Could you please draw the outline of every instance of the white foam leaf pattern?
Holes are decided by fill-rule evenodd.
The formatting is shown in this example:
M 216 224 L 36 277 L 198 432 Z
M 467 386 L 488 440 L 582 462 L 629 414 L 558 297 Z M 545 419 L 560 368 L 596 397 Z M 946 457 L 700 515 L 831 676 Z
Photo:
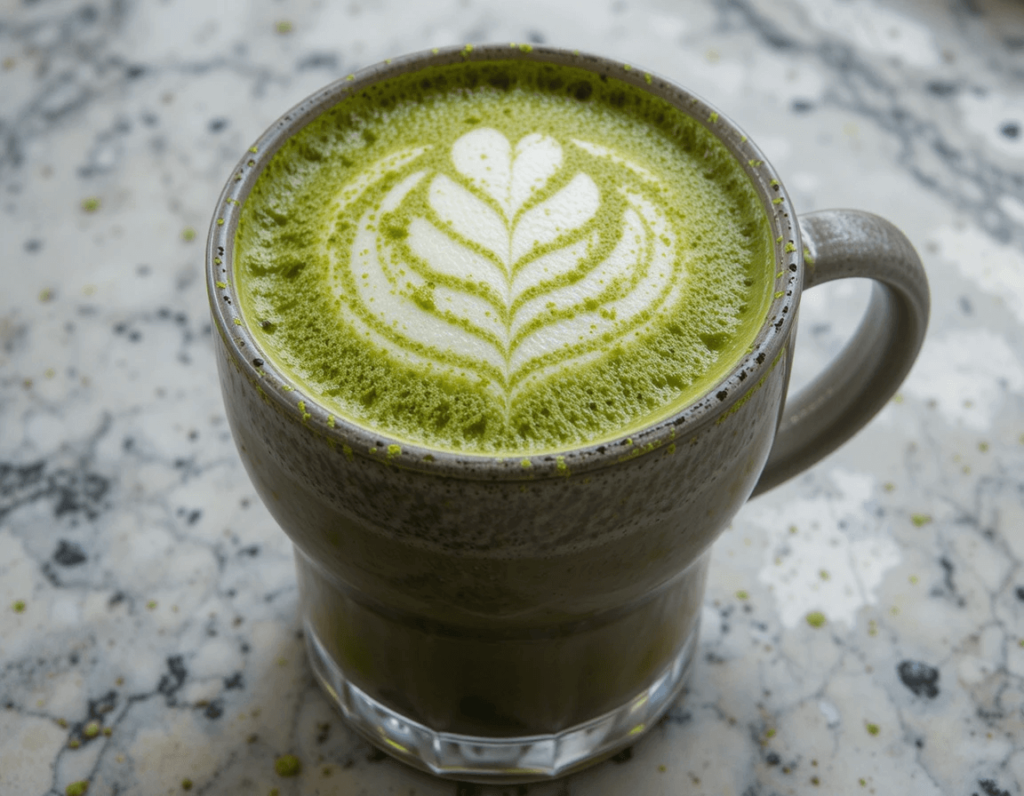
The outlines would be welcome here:
M 560 174 L 565 160 L 561 145 L 548 135 L 530 134 L 513 146 L 500 131 L 484 127 L 462 135 L 450 148 L 452 173 L 443 168 L 414 170 L 386 189 L 378 206 L 364 209 L 347 252 L 329 252 L 334 267 L 348 272 L 339 283 L 340 310 L 357 330 L 400 360 L 440 371 L 449 370 L 484 381 L 508 401 L 527 384 L 567 366 L 600 356 L 608 339 L 643 333 L 661 307 L 670 306 L 683 288 L 675 235 L 664 213 L 645 191 L 605 182 L 605 196 L 593 177 L 582 171 Z M 367 184 L 379 183 L 397 167 L 382 163 L 361 178 Z M 390 238 L 379 233 L 390 212 L 404 224 L 401 233 Z M 621 159 L 602 147 L 572 142 L 594 158 Z M 609 233 L 608 207 L 618 207 Z M 633 169 L 644 180 L 654 180 L 648 173 Z M 427 201 L 411 201 L 414 194 Z
M 464 135 L 452 145 L 452 160 L 457 170 L 496 202 L 507 219 L 514 218 L 519 210 L 535 191 L 543 187 L 562 163 L 562 149 L 553 138 L 539 134 L 529 134 L 519 141 L 514 151 L 503 134 L 491 128 L 480 128 Z

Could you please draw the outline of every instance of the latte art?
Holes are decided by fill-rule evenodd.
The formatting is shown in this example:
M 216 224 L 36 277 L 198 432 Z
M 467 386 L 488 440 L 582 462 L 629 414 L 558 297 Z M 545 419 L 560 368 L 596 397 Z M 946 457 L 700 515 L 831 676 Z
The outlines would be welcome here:
M 386 438 L 466 453 L 509 455 L 559 450 L 622 436 L 674 411 L 709 390 L 748 349 L 765 315 L 773 272 L 767 219 L 743 170 L 715 137 L 682 112 L 634 87 L 575 68 L 499 61 L 455 64 L 391 78 L 349 97 L 289 138 L 265 166 L 241 210 L 235 242 L 234 273 L 244 314 L 261 350 L 311 401 Z
M 600 356 L 611 343 L 645 333 L 665 308 L 674 306 L 685 285 L 685 266 L 677 251 L 676 236 L 658 202 L 658 180 L 624 158 L 615 158 L 627 166 L 608 181 L 608 169 L 564 174 L 563 146 L 551 136 L 532 132 L 512 144 L 500 131 L 485 127 L 464 134 L 450 146 L 449 169 L 418 169 L 422 149 L 402 153 L 398 170 L 393 157 L 372 165 L 357 181 L 368 188 L 390 177 L 394 182 L 377 206 L 367 206 L 350 193 L 337 200 L 333 213 L 342 225 L 357 216 L 356 232 L 339 247 L 338 235 L 325 242 L 342 319 L 393 357 L 416 367 L 451 368 L 464 377 L 478 379 L 509 407 L 518 390 L 533 381 Z M 567 143 L 585 157 L 607 159 L 616 157 L 604 147 L 572 139 Z

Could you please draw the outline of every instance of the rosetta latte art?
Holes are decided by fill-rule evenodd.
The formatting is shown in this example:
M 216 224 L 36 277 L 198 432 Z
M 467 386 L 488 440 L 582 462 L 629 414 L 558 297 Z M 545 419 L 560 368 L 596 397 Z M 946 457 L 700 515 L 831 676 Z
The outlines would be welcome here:
M 560 143 L 549 135 L 529 134 L 512 143 L 498 130 L 480 127 L 459 137 L 445 154 L 426 146 L 407 149 L 367 167 L 333 202 L 334 233 L 323 241 L 340 313 L 353 329 L 394 358 L 414 368 L 472 378 L 510 406 L 517 395 L 539 380 L 602 356 L 614 344 L 642 334 L 678 304 L 686 285 L 684 256 L 677 225 L 670 224 L 657 177 L 603 146 L 575 139 Z

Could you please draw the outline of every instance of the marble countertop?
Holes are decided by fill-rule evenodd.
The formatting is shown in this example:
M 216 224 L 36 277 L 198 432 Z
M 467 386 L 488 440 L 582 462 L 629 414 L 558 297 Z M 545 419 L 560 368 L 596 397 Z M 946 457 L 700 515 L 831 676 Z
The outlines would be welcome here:
M 1024 7 L 1012 0 L 520 0 L 235 2 L 100 0 L 35 3 L 5 3 L 0 16 L 0 790 L 4 794 L 64 794 L 85 780 L 89 794 L 355 794 L 605 796 L 624 794 L 937 794 L 1017 796 L 1024 786 Z M 285 109 L 324 83 L 386 57 L 438 45 L 506 40 L 540 42 L 606 54 L 676 80 L 716 103 L 761 145 L 802 210 L 849 206 L 874 211 L 898 224 L 921 251 L 933 288 L 933 323 L 919 361 L 895 400 L 856 438 L 816 467 L 746 506 L 716 545 L 691 691 L 645 739 L 609 762 L 556 783 L 494 789 L 442 781 L 408 769 L 357 739 L 318 691 L 303 653 L 290 545 L 254 495 L 227 430 L 213 360 L 202 264 L 203 238 L 218 193 L 242 151 Z M 867 298 L 862 284 L 818 287 L 804 296 L 796 380 L 820 369 L 854 327 Z M 280 778 L 273 761 L 285 753 L 302 760 L 300 776 Z

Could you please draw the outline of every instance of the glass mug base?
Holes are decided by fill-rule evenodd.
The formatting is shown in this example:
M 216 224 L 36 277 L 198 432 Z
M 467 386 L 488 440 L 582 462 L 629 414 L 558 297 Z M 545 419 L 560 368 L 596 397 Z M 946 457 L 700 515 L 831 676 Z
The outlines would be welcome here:
M 317 680 L 353 728 L 374 745 L 396 758 L 419 769 L 442 777 L 486 784 L 513 784 L 557 778 L 603 760 L 631 744 L 650 730 L 684 689 L 695 654 L 699 629 L 697 621 L 677 654 L 652 683 L 619 707 L 593 719 L 552 734 L 497 738 L 435 731 L 374 699 L 354 684 L 330 656 L 311 623 L 306 621 L 304 634 L 309 657 Z

